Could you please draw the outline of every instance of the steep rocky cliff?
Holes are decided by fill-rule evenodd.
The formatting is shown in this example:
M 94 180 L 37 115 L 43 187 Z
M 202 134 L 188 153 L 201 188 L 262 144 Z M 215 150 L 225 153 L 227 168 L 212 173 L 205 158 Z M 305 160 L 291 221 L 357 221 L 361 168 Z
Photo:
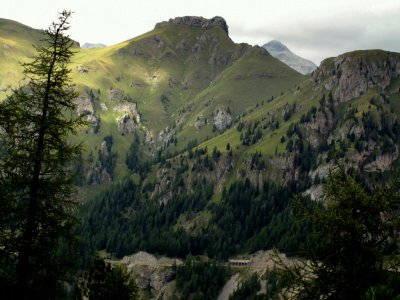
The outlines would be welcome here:
M 135 273 L 136 280 L 140 289 L 145 290 L 150 290 L 154 296 L 155 299 L 169 299 L 168 295 L 169 291 L 168 286 L 175 277 L 175 267 L 183 264 L 182 260 L 169 258 L 165 257 L 157 258 L 155 256 L 145 252 L 139 252 L 129 256 L 125 256 L 121 261 L 122 264 L 126 265 L 129 271 Z
M 320 67 L 313 73 L 313 79 L 316 85 L 322 84 L 327 91 L 334 90 L 334 97 L 340 101 L 347 101 L 364 95 L 368 89 L 376 89 L 381 92 L 390 84 L 392 80 L 400 77 L 400 54 L 396 53 L 379 50 L 371 50 L 367 51 L 358 51 L 344 54 L 334 58 L 329 58 L 323 61 Z

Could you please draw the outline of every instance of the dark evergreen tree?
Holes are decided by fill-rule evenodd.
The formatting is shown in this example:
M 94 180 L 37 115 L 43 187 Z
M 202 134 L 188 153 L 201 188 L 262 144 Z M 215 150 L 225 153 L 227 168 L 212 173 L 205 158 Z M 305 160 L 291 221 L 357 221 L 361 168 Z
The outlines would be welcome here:
M 220 291 L 227 279 L 229 272 L 229 270 L 221 264 L 215 261 L 204 262 L 199 259 L 196 259 L 189 256 L 185 261 L 184 265 L 177 267 L 176 280 L 176 287 L 182 299 L 197 299 L 199 300 L 216 299 Z
M 80 151 L 80 146 L 67 142 L 67 136 L 74 132 L 83 122 L 74 117 L 73 111 L 75 107 L 73 101 L 77 96 L 70 83 L 68 65 L 73 54 L 71 50 L 73 42 L 65 33 L 69 28 L 70 12 L 65 11 L 60 14 L 59 20 L 44 31 L 44 38 L 41 45 L 35 47 L 38 53 L 32 62 L 23 64 L 26 83 L 0 104 L 0 139 L 4 142 L 0 164 L 0 240 L 1 278 L 2 292 L 14 293 L 14 297 L 20 299 L 38 299 L 55 298 L 54 292 L 60 284 L 65 273 L 63 257 L 58 255 L 58 246 L 64 238 L 71 239 L 73 234 L 72 228 L 75 221 L 70 211 L 76 203 L 71 196 L 73 191 L 72 184 L 73 180 L 69 164 Z
M 257 293 L 258 293 L 261 287 L 258 277 L 258 273 L 253 273 L 250 277 L 249 279 L 243 281 L 239 284 L 238 288 L 229 298 L 229 300 L 236 300 L 249 299 L 251 300 L 262 299 L 262 296 L 257 297 Z
M 307 217 L 315 224 L 316 232 L 315 238 L 307 249 L 305 261 L 286 269 L 289 281 L 289 286 L 299 299 L 365 299 L 364 296 L 378 290 L 377 286 L 381 286 L 395 295 L 400 295 L 398 272 L 399 265 L 384 256 L 388 254 L 393 254 L 398 247 L 396 239 L 396 231 L 400 226 L 398 211 L 400 202 L 399 183 L 385 189 L 375 188 L 370 194 L 351 177 L 345 174 L 343 168 L 338 168 L 330 177 L 326 192 L 327 207 L 317 211 Z
M 97 257 L 94 262 L 94 265 L 89 274 L 87 292 L 89 300 L 108 300 L 112 299 L 127 300 L 132 300 L 139 299 L 138 288 L 134 280 L 124 267 L 120 265 L 112 266 L 104 261 L 104 260 Z

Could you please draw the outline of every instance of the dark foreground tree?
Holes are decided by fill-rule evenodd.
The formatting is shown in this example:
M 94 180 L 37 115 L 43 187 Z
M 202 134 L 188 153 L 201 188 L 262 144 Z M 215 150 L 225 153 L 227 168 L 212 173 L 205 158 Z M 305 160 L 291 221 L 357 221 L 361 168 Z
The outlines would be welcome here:
M 89 300 L 107 300 L 111 299 L 128 300 L 132 300 L 139 299 L 138 288 L 134 280 L 124 267 L 119 265 L 112 266 L 108 263 L 104 262 L 104 259 L 96 258 L 88 279 L 88 293 Z
M 72 175 L 68 167 L 70 162 L 80 151 L 80 146 L 69 143 L 66 139 L 83 123 L 73 115 L 74 106 L 73 99 L 77 96 L 70 83 L 68 65 L 73 54 L 71 50 L 73 42 L 65 33 L 69 26 L 70 12 L 65 11 L 60 14 L 58 22 L 52 24 L 44 33 L 44 39 L 36 49 L 38 53 L 32 62 L 23 65 L 26 78 L 25 84 L 0 104 L 0 139 L 2 143 L 2 155 L 0 159 L 0 281 L 2 296 L 21 299 L 39 299 L 54 298 L 54 290 L 61 285 L 66 266 L 61 257 L 57 257 L 63 240 L 71 238 L 75 221 L 71 214 L 75 202 L 72 196 Z
M 315 238 L 306 251 L 306 258 L 283 272 L 288 280 L 290 293 L 296 299 L 379 299 L 370 297 L 378 293 L 382 294 L 399 295 L 399 265 L 396 261 L 398 246 L 396 238 L 400 225 L 398 212 L 400 201 L 399 184 L 394 184 L 386 189 L 376 188 L 370 194 L 350 176 L 346 175 L 343 168 L 339 168 L 330 176 L 326 191 L 327 208 L 309 216 L 316 228 Z

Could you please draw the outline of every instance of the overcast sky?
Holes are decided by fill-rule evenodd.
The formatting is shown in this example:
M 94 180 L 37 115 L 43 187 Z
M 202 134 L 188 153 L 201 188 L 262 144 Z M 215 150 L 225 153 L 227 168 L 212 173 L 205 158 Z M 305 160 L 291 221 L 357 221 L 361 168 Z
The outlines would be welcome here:
M 273 39 L 279 40 L 285 44 L 294 52 L 319 64 L 322 59 L 356 49 L 381 49 L 400 52 L 400 0 L 230 0 L 95 0 L 1 0 L 0 17 L 15 20 L 35 28 L 45 28 L 57 17 L 57 13 L 65 9 L 74 11 L 70 33 L 73 38 L 81 43 L 90 42 L 95 43 L 99 42 L 109 45 L 135 37 L 154 28 L 155 23 L 178 16 L 193 15 L 209 18 L 217 15 L 224 17 L 228 24 L 231 38 L 236 42 L 244 42 L 254 45 L 261 45 Z

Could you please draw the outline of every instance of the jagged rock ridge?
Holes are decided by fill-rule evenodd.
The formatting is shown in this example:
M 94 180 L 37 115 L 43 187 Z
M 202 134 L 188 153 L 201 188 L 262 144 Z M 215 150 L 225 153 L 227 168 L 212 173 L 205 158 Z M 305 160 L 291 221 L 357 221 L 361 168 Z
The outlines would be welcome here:
M 278 59 L 293 69 L 303 74 L 308 74 L 313 72 L 317 67 L 314 63 L 297 55 L 292 52 L 283 44 L 279 41 L 273 40 L 261 46 L 264 48 L 274 57 Z
M 219 28 L 223 29 L 228 35 L 228 27 L 226 22 L 224 18 L 217 16 L 214 17 L 210 19 L 202 18 L 204 17 L 190 16 L 186 16 L 182 17 L 177 17 L 172 19 L 172 18 L 167 21 L 160 22 L 156 24 L 155 29 L 166 26 L 170 24 L 184 25 L 201 28 L 205 29 L 212 28 Z

